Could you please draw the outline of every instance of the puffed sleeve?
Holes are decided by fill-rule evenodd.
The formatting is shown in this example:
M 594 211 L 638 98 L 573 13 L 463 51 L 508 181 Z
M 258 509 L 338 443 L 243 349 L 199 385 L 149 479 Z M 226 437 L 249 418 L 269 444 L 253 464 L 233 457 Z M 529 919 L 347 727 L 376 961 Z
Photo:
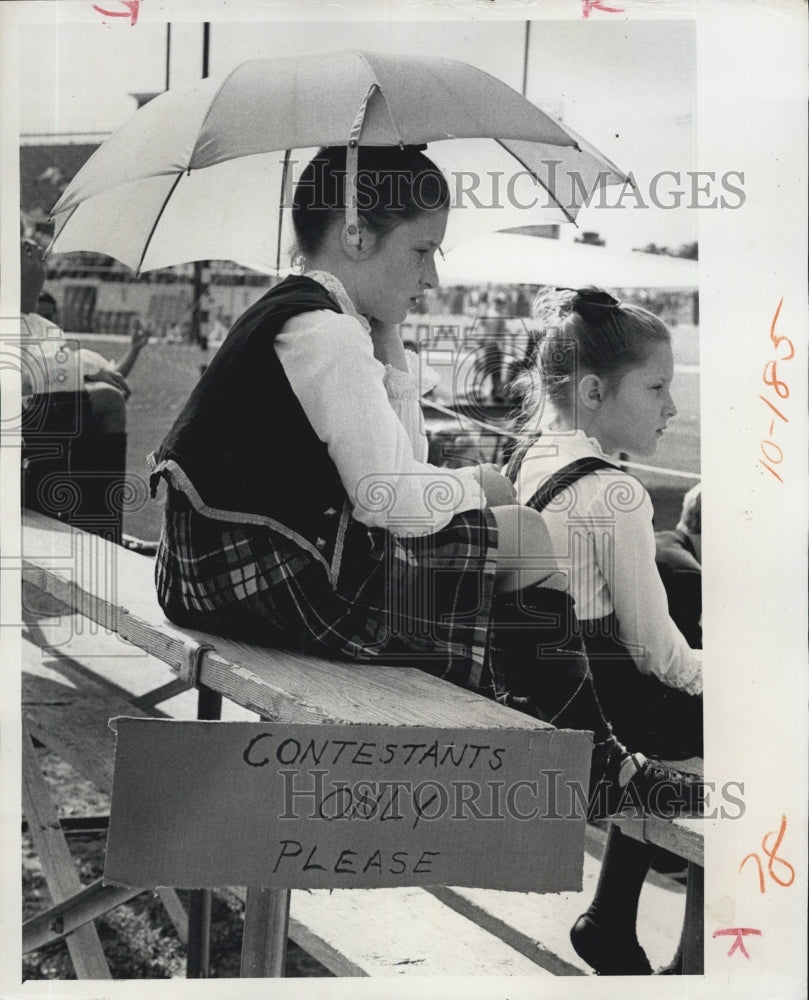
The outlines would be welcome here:
M 632 478 L 623 499 L 614 486 L 601 494 L 596 504 L 602 509 L 593 512 L 612 530 L 596 534 L 597 559 L 610 591 L 621 637 L 642 672 L 654 675 L 668 685 L 694 695 L 702 694 L 702 665 L 700 653 L 691 649 L 669 615 L 666 592 L 656 567 L 651 501 L 645 489 L 637 502 L 639 483 Z
M 326 445 L 351 502 L 355 518 L 366 525 L 386 528 L 396 534 L 427 535 L 444 527 L 455 514 L 487 505 L 475 467 L 450 471 L 421 461 L 423 432 L 418 421 L 416 438 L 419 443 L 418 456 L 404 423 L 389 400 L 385 367 L 374 356 L 370 337 L 355 318 L 325 310 L 290 319 L 276 339 L 276 349 L 290 383 L 317 435 Z M 406 395 L 417 405 L 415 376 L 402 372 L 409 385 L 390 386 L 392 396 Z

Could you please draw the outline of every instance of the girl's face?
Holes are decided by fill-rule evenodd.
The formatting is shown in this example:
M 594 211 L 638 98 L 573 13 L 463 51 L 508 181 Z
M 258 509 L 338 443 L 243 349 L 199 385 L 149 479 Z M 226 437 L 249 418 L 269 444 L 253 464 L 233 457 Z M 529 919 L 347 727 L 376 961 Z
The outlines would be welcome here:
M 677 412 L 670 390 L 674 372 L 673 354 L 669 343 L 657 343 L 644 365 L 627 370 L 616 386 L 607 385 L 590 430 L 598 439 L 604 451 L 608 454 L 624 451 L 637 456 L 648 456 L 654 452 L 668 422 Z
M 397 324 L 402 322 L 427 289 L 437 287 L 438 281 L 434 258 L 444 236 L 449 210 L 440 209 L 425 212 L 400 224 L 383 236 L 372 238 L 368 253 L 356 273 L 357 308 L 360 313 L 385 323 Z

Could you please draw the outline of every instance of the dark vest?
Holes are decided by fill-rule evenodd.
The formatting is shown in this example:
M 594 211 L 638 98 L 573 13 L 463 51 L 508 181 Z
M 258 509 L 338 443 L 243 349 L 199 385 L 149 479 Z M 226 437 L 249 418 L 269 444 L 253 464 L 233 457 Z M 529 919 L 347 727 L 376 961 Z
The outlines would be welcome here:
M 152 496 L 167 462 L 178 465 L 207 509 L 202 512 L 237 513 L 269 518 L 294 530 L 317 546 L 323 512 L 331 508 L 340 511 L 347 496 L 325 444 L 316 436 L 285 374 L 274 347 L 275 338 L 289 319 L 304 312 L 326 309 L 340 313 L 339 307 L 320 284 L 302 275 L 286 279 L 263 296 L 240 317 L 207 368 L 157 453 L 150 458 L 155 470 L 151 478 Z M 172 476 L 175 486 L 182 488 L 182 477 Z M 195 498 L 187 489 L 183 490 L 193 503 Z

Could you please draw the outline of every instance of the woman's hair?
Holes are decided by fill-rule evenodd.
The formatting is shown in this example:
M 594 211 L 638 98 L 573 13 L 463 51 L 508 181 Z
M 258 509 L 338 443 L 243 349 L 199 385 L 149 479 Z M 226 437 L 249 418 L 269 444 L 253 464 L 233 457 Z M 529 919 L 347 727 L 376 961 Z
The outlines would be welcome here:
M 417 147 L 364 147 L 359 148 L 357 179 L 357 201 L 358 213 L 365 227 L 377 236 L 383 236 L 398 225 L 424 212 L 449 207 L 450 195 L 446 179 L 433 162 Z M 345 213 L 346 147 L 327 147 L 320 150 L 305 168 L 298 181 L 293 198 L 292 217 L 299 253 L 313 253 L 319 249 L 333 220 Z
M 669 330 L 661 320 L 645 309 L 629 303 L 621 303 L 607 292 L 596 287 L 586 287 L 579 290 L 552 288 L 541 290 L 535 298 L 532 309 L 537 347 L 535 366 L 516 381 L 515 389 L 522 402 L 519 423 L 522 428 L 534 423 L 546 402 L 561 410 L 568 410 L 574 405 L 578 383 L 583 375 L 591 373 L 606 381 L 608 389 L 616 385 L 627 371 L 645 363 L 656 345 L 672 341 Z

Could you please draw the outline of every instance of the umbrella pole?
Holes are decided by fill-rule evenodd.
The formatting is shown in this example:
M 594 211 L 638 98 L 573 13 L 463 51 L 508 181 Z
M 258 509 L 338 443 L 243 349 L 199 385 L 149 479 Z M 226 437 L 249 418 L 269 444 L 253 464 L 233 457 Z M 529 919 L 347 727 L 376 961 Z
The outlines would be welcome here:
M 170 71 L 171 49 L 171 30 L 172 26 L 170 22 L 166 26 L 166 55 L 165 78 L 165 90 L 168 91 L 170 87 Z
M 527 97 L 527 85 L 529 58 L 530 34 L 531 23 L 530 20 L 526 22 L 525 30 L 524 53 L 523 79 L 522 86 L 522 93 L 523 97 Z

